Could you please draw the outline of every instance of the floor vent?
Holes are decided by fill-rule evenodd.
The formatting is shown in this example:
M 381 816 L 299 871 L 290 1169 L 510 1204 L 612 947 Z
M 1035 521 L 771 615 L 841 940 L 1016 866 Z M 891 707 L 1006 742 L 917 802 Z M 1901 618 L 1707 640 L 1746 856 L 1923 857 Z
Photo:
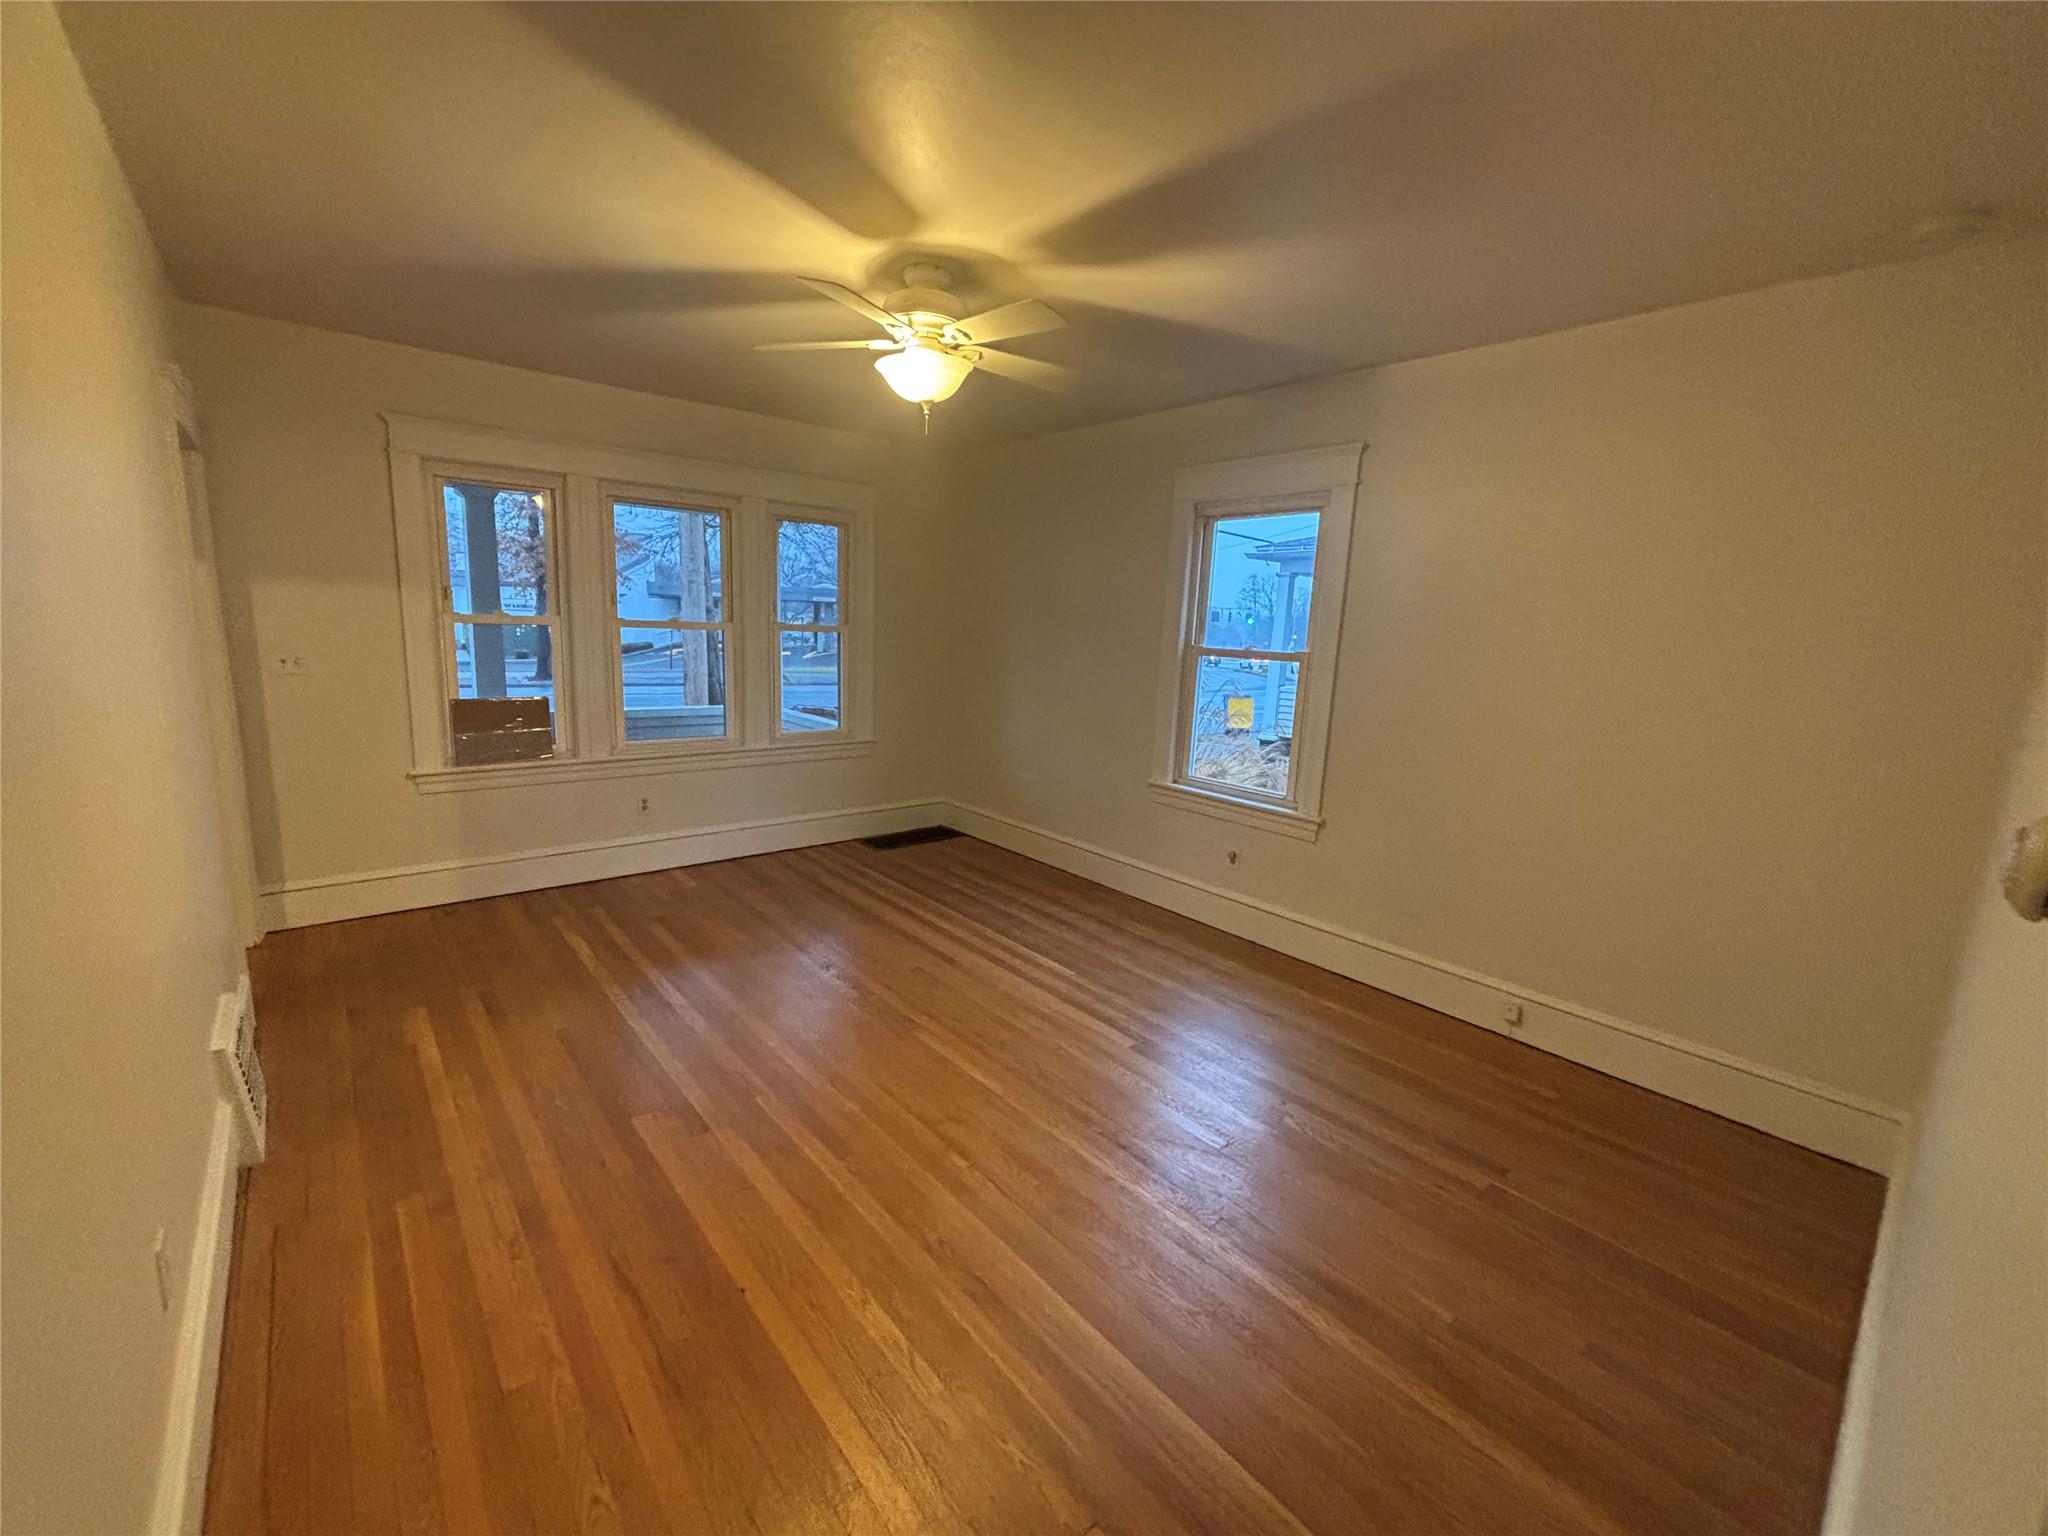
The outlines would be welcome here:
M 235 993 L 222 995 L 211 1046 L 222 1095 L 236 1108 L 242 1131 L 244 1164 L 261 1162 L 265 1154 L 267 1115 L 267 1090 L 254 1040 L 255 1022 L 250 988 L 246 976 Z
M 865 845 L 871 848 L 885 850 L 954 838 L 964 835 L 955 829 L 945 826 L 933 825 L 869 837 L 863 840 Z

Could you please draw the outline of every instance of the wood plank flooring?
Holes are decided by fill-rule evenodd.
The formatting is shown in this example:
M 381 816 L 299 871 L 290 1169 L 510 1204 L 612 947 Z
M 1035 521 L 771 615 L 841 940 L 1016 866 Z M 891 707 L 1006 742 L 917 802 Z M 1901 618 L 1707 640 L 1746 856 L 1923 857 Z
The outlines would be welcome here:
M 1808 1532 L 1816 1527 L 1882 1181 L 966 838 L 879 852 L 853 843 L 283 933 L 254 952 L 261 1048 L 273 1095 L 272 1158 L 248 1176 L 239 1222 L 206 1522 L 212 1532 L 1090 1532 Z

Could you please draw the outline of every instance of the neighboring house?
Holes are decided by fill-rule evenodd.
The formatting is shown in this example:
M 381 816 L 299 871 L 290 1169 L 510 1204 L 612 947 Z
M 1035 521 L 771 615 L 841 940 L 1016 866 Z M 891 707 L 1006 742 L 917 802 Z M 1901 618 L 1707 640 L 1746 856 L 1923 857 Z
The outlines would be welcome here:
M 618 578 L 618 614 L 621 619 L 644 620 L 674 620 L 682 611 L 682 583 L 675 562 L 657 559 L 651 552 L 629 557 L 620 567 Z M 722 572 L 714 567 L 707 574 L 707 586 L 714 609 L 722 600 Z
M 779 584 L 779 620 L 793 623 L 834 624 L 838 622 L 838 593 L 836 581 L 800 583 L 784 578 Z

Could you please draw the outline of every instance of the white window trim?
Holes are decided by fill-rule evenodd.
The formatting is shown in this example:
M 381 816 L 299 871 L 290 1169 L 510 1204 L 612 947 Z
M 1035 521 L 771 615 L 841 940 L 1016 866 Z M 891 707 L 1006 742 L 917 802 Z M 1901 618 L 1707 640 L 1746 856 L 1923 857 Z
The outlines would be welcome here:
M 412 742 L 411 781 L 429 793 L 849 757 L 873 749 L 873 499 L 870 487 L 851 482 L 385 413 Z M 451 468 L 485 482 L 495 476 L 561 486 L 551 546 L 562 594 L 553 600 L 568 661 L 557 681 L 557 747 L 554 757 L 529 762 L 467 766 L 451 765 L 440 622 L 445 545 L 433 478 Z M 619 492 L 729 513 L 730 570 L 740 591 L 732 612 L 738 665 L 728 657 L 728 686 L 738 677 L 739 719 L 730 736 L 706 742 L 626 745 L 612 718 L 619 713 L 610 496 Z M 773 519 L 823 515 L 848 529 L 843 575 L 849 627 L 842 641 L 842 727 L 832 732 L 776 734 L 779 699 L 772 672 Z
M 1302 839 L 1314 840 L 1323 824 L 1322 792 L 1352 529 L 1364 442 L 1185 467 L 1176 475 L 1167 584 L 1170 599 L 1164 626 L 1156 708 L 1151 796 L 1160 804 Z M 1288 797 L 1282 802 L 1190 779 L 1186 772 L 1186 734 L 1191 725 L 1192 661 L 1205 619 L 1206 552 L 1200 533 L 1216 518 L 1295 509 L 1320 511 L 1306 662 L 1296 699 Z

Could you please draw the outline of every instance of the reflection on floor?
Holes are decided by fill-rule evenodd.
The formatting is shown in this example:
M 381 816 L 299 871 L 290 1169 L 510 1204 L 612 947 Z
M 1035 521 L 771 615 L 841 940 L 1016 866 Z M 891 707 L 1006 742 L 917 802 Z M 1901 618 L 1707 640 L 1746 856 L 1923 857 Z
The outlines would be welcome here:
M 1881 1181 L 966 838 L 883 851 L 848 844 L 277 934 L 255 954 L 274 1153 L 249 1179 L 240 1219 L 207 1519 L 212 1530 L 779 1531 L 1797 1531 L 1816 1525 Z

